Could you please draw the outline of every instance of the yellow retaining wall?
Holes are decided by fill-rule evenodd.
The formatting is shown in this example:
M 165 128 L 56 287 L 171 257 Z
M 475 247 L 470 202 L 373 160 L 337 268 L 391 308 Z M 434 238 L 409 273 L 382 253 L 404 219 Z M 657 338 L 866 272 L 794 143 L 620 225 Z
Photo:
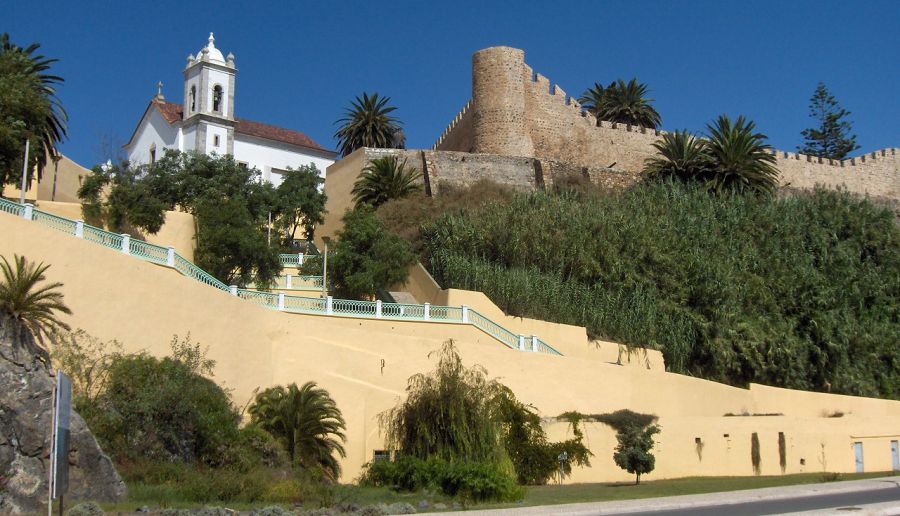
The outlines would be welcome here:
M 868 451 L 882 449 L 887 436 L 900 433 L 900 402 L 787 391 L 776 393 L 756 386 L 747 390 L 653 369 L 618 366 L 573 355 L 561 357 L 509 350 L 474 327 L 461 324 L 385 321 L 290 314 L 270 311 L 183 277 L 178 273 L 11 216 L 0 214 L 0 255 L 21 254 L 52 265 L 47 274 L 49 281 L 62 281 L 65 301 L 74 312 L 66 321 L 102 339 L 119 339 L 128 351 L 144 350 L 155 355 L 167 355 L 172 335 L 186 336 L 209 348 L 209 357 L 217 361 L 214 379 L 230 391 L 236 405 L 243 406 L 256 389 L 293 382 L 316 381 L 331 393 L 347 420 L 347 458 L 342 461 L 344 482 L 354 480 L 374 450 L 384 447 L 375 415 L 393 406 L 403 394 L 408 377 L 434 367 L 428 354 L 449 338 L 454 338 L 466 365 L 480 364 L 512 389 L 523 402 L 532 404 L 546 417 L 570 410 L 596 414 L 624 408 L 660 415 L 662 427 L 655 478 L 700 474 L 749 474 L 749 432 L 759 431 L 764 453 L 763 472 L 778 461 L 769 453 L 779 430 L 792 440 L 789 462 L 803 455 L 809 471 L 818 471 L 813 454 L 817 442 L 825 442 L 829 471 L 853 471 L 852 442 L 862 439 L 866 445 L 867 469 L 885 469 Z M 628 478 L 620 469 L 610 466 L 613 433 L 601 425 L 589 425 L 588 443 L 595 454 L 594 467 L 576 471 L 576 481 L 606 481 Z M 819 407 L 844 406 L 850 415 L 838 419 L 811 415 L 805 405 Z M 743 411 L 784 412 L 784 417 L 762 418 L 722 417 Z M 702 464 L 698 464 L 693 439 L 699 431 L 709 444 Z M 734 436 L 731 451 L 716 442 L 726 432 Z M 552 438 L 566 432 L 566 424 L 549 424 Z M 559 336 L 573 330 L 561 328 Z
M 166 211 L 164 224 L 156 234 L 145 234 L 133 231 L 133 237 L 158 245 L 166 247 L 171 246 L 182 256 L 192 261 L 195 247 L 195 222 L 192 215 L 178 211 Z M 53 214 L 75 220 L 83 219 L 81 203 L 63 202 L 55 202 L 40 200 L 35 203 L 36 208 Z M 105 227 L 101 229 L 109 229 Z

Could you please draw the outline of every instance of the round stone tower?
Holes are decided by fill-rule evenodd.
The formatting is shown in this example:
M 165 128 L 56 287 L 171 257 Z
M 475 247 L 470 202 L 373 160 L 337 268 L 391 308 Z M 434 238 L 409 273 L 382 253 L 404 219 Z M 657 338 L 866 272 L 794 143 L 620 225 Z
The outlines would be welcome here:
M 513 156 L 532 156 L 533 146 L 527 130 L 525 112 L 526 105 L 525 92 L 526 70 L 523 50 L 509 47 L 500 46 L 483 49 L 473 55 L 472 75 L 473 123 L 473 152 Z

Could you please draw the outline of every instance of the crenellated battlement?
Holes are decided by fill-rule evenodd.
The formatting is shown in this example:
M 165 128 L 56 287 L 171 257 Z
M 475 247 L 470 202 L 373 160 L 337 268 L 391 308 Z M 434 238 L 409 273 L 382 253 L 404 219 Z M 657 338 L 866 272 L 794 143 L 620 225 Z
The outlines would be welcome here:
M 584 167 L 617 168 L 638 178 L 646 160 L 656 155 L 654 145 L 667 131 L 597 120 L 559 86 L 526 64 L 523 50 L 507 47 L 493 47 L 477 51 L 473 57 L 472 97 L 439 137 L 432 149 L 509 156 L 530 157 Z M 811 188 L 817 185 L 842 186 L 853 192 L 900 199 L 900 149 L 892 147 L 842 160 L 833 160 L 773 149 L 782 185 L 798 188 Z
M 472 103 L 471 97 L 444 130 L 436 142 L 432 146 L 432 150 L 437 150 L 440 145 L 447 139 L 465 117 L 469 114 Z

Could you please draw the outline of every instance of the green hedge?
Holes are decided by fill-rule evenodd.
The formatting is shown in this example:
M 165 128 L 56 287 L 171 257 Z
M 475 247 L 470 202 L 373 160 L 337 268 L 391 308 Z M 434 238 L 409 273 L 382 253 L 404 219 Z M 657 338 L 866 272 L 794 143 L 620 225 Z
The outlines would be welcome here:
M 466 461 L 450 462 L 440 459 L 423 460 L 412 457 L 402 457 L 395 461 L 379 461 L 367 465 L 359 484 L 376 487 L 388 487 L 405 491 L 418 491 L 424 489 L 440 489 L 444 495 L 478 502 L 485 501 L 515 501 L 524 497 L 524 489 L 516 484 L 511 473 L 501 470 L 497 465 L 486 462 Z

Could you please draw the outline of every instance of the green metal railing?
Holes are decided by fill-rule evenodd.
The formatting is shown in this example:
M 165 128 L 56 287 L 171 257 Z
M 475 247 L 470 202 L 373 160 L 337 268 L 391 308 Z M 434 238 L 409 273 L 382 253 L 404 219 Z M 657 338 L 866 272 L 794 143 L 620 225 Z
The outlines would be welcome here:
M 28 204 L 22 205 L 0 198 L 0 211 L 24 218 L 53 229 L 153 263 L 173 268 L 183 275 L 213 287 L 227 292 L 249 302 L 266 308 L 295 313 L 362 318 L 464 324 L 472 325 L 512 349 L 556 355 L 562 354 L 550 345 L 534 336 L 527 337 L 515 334 L 476 311 L 466 307 L 434 306 L 427 304 L 384 303 L 380 301 L 366 301 L 297 296 L 228 286 L 177 253 L 170 247 L 164 247 L 132 238 L 126 234 L 116 234 L 76 221 L 39 210 Z M 292 276 L 290 288 L 301 290 L 320 290 L 322 286 L 322 276 Z M 296 266 L 315 255 L 283 254 L 280 259 L 284 266 Z M 285 276 L 279 280 L 287 281 Z
M 293 254 L 295 253 L 285 254 L 284 253 L 279 255 L 279 259 L 282 267 L 298 267 L 307 261 L 317 256 L 318 255 L 312 255 L 299 253 Z

